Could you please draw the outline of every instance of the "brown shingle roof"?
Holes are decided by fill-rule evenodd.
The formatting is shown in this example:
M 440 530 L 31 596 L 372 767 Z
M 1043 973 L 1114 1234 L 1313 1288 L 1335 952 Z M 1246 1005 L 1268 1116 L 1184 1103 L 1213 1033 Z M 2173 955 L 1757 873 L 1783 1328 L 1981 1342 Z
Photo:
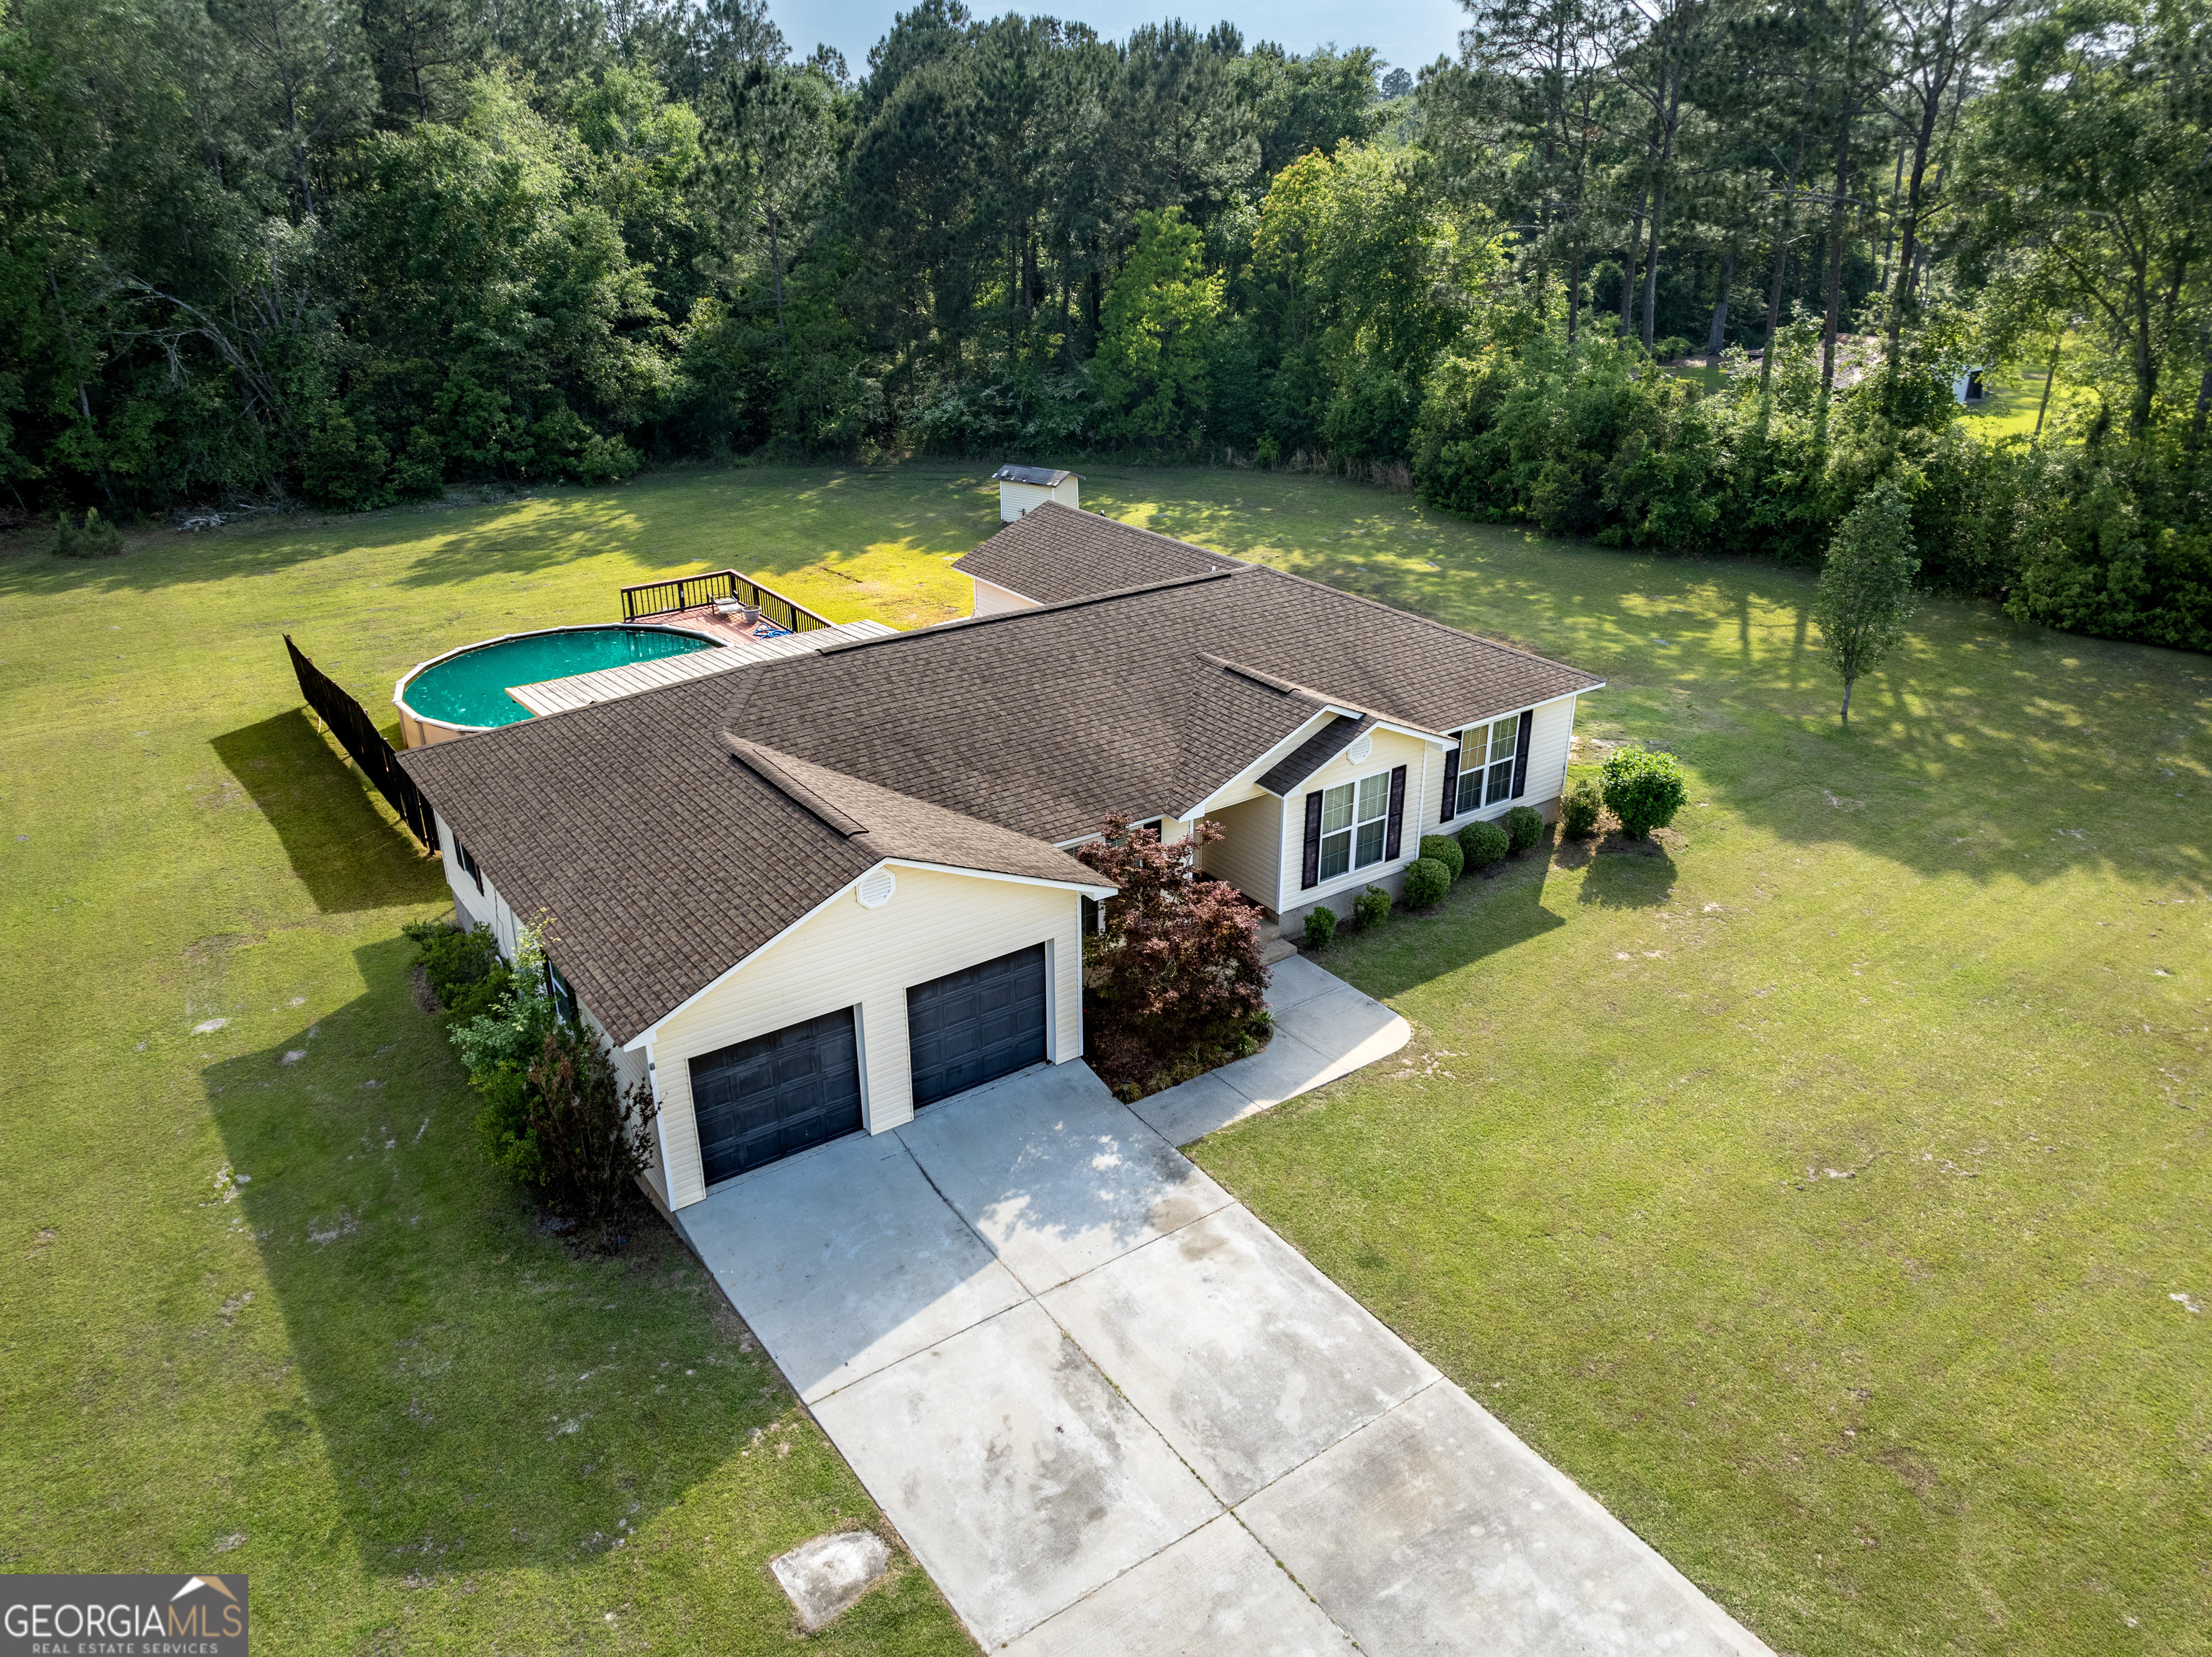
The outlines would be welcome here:
M 958 570 L 1045 605 L 1101 594 L 1179 578 L 1245 567 L 1241 561 L 1054 502 L 1047 502 L 1000 531 L 952 565 Z
M 1599 685 L 1582 671 L 1262 566 L 1222 565 L 1155 585 L 984 617 L 753 666 L 409 752 L 402 760 L 523 917 L 552 914 L 556 960 L 618 1040 L 633 1037 L 885 856 L 1080 882 L 1096 878 L 1052 847 L 1091 832 L 1109 813 L 1140 819 L 1192 807 L 1334 706 L 1355 711 L 1270 771 L 1267 782 L 1294 788 L 1296 764 L 1376 716 L 1436 734 Z M 1039 508 L 1062 521 L 1055 534 L 1115 549 L 1146 533 L 1065 509 Z
M 1026 837 L 751 744 L 726 742 L 702 682 L 589 707 L 404 753 L 400 759 L 525 923 L 547 919 L 552 957 L 617 1043 L 631 1039 L 879 861 L 894 858 L 1094 886 L 1109 884 L 1063 853 Z
M 738 698 L 727 713 L 732 728 L 772 746 L 1057 844 L 1091 832 L 1112 811 L 1142 818 L 1193 807 L 1333 704 L 1436 734 L 1595 685 L 1590 674 L 1270 569 L 1249 565 L 1226 574 L 958 622 L 718 676 Z

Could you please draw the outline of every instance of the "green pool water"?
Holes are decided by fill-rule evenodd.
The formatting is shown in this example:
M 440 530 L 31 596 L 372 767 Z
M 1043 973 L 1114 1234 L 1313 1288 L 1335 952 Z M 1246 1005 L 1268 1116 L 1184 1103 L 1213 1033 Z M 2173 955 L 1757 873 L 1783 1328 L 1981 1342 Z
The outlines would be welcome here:
M 420 717 L 461 726 L 494 727 L 530 718 L 529 711 L 506 693 L 508 687 L 714 648 L 707 639 L 656 628 L 609 625 L 520 636 L 465 650 L 425 670 L 406 685 L 404 698 Z

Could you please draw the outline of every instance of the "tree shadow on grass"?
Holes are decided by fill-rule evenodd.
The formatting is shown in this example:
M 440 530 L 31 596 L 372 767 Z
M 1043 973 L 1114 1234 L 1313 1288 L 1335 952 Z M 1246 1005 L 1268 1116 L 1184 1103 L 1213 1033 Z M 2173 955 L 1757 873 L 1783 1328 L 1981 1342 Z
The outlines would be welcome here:
M 444 886 L 439 863 L 422 855 L 411 838 L 371 795 L 337 750 L 314 728 L 303 710 L 295 710 L 211 739 L 210 747 L 276 832 L 290 863 L 321 913 L 341 913 L 434 901 Z
M 772 1368 L 718 1302 L 704 1274 L 658 1215 L 641 1209 L 623 1250 L 610 1258 L 576 1256 L 547 1230 L 526 1196 L 492 1168 L 476 1140 L 475 1107 L 438 1024 L 412 1004 L 410 945 L 397 938 L 356 952 L 365 994 L 286 1040 L 202 1072 L 232 1170 L 248 1178 L 235 1197 L 260 1251 L 307 1408 L 270 1410 L 247 1459 L 284 1467 L 291 1435 L 316 1431 L 339 1514 L 368 1569 L 394 1575 L 571 1562 L 611 1549 L 706 1477 L 788 1403 Z
M 1656 837 L 1631 841 L 1614 830 L 1595 841 L 1564 845 L 1556 857 L 1559 868 L 1588 869 L 1577 899 L 1581 904 L 1605 909 L 1650 909 L 1666 904 L 1671 898 L 1679 871 L 1666 845 Z

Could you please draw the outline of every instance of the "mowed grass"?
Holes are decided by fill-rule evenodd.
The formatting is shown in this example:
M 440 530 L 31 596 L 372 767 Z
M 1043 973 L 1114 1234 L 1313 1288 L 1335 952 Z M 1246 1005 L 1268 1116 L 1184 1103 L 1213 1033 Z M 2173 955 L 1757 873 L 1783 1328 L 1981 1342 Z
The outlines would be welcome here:
M 1781 1651 L 1828 1654 L 2198 1652 L 2212 1650 L 2212 920 L 2207 858 L 2212 783 L 2212 660 L 2021 628 L 1981 604 L 1929 603 L 1896 660 L 1858 693 L 1849 731 L 1806 616 L 1809 577 L 1738 564 L 1655 561 L 1454 523 L 1370 493 L 1217 480 L 1215 503 L 1159 506 L 1147 521 L 1577 661 L 1610 681 L 1583 704 L 1581 760 L 1622 738 L 1668 745 L 1690 769 L 1692 801 L 1656 856 L 1551 846 L 1455 889 L 1441 911 L 1338 943 L 1326 964 L 1406 1014 L 1417 1036 L 1403 1057 L 1202 1143 L 1200 1163 Z
M 272 1652 L 775 1651 L 798 1634 L 765 1562 L 812 1534 L 879 1521 L 865 1493 L 657 1219 L 615 1260 L 575 1260 L 478 1153 L 471 1103 L 441 1033 L 412 1003 L 402 923 L 447 911 L 445 884 L 301 713 L 280 638 L 286 631 L 389 726 L 392 681 L 416 660 L 471 639 L 529 626 L 617 618 L 616 587 L 671 570 L 738 564 L 842 618 L 868 612 L 902 625 L 945 616 L 967 586 L 941 562 L 989 533 L 994 498 L 951 473 L 851 478 L 703 472 L 494 508 L 147 538 L 115 561 L 64 563 L 35 542 L 0 554 L 0 969 L 9 1014 L 0 1107 L 9 1154 L 0 1179 L 0 1569 L 246 1571 L 261 1648 Z M 902 1557 L 897 1577 L 809 1643 L 829 1652 L 953 1653 L 974 1648 L 924 1575 Z
M 1784 1653 L 2212 1650 L 2212 1314 L 2205 1072 L 2212 662 L 2016 627 L 1986 606 L 1934 603 L 1842 733 L 1799 574 L 1609 553 L 1444 518 L 1399 496 L 1307 478 L 1098 467 L 1085 505 L 1567 657 L 1609 679 L 1583 706 L 1583 740 L 1666 742 L 1692 771 L 1694 805 L 1657 856 L 1547 848 L 1327 958 L 1415 1024 L 1406 1057 L 1203 1143 L 1197 1156 L 1276 1227 Z M 447 1049 L 409 999 L 400 922 L 444 908 L 441 884 L 301 716 L 277 636 L 285 630 L 379 716 L 413 661 L 490 632 L 612 617 L 617 583 L 735 564 L 827 612 L 913 624 L 965 608 L 945 562 L 996 527 L 980 466 L 868 472 L 702 471 L 499 507 L 149 539 L 118 562 L 73 566 L 28 548 L 0 562 L 0 818 L 6 986 L 19 1033 L 0 1105 L 8 1128 L 6 1569 L 247 1569 L 272 1649 L 766 1649 L 793 1632 L 763 1563 L 795 1541 L 874 1513 L 672 1244 L 651 1236 L 616 1262 L 575 1263 L 483 1165 Z M 965 1640 L 915 1569 L 814 1642 L 830 1650 L 960 1650 Z

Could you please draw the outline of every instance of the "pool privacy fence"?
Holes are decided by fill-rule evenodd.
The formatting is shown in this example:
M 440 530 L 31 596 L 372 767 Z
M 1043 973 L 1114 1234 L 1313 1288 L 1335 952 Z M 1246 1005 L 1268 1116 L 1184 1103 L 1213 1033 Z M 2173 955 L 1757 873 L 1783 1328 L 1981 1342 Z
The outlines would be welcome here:
M 428 801 L 397 764 L 394 751 L 358 703 L 313 663 L 287 634 L 284 640 L 303 698 L 427 850 L 437 850 L 440 840 Z

